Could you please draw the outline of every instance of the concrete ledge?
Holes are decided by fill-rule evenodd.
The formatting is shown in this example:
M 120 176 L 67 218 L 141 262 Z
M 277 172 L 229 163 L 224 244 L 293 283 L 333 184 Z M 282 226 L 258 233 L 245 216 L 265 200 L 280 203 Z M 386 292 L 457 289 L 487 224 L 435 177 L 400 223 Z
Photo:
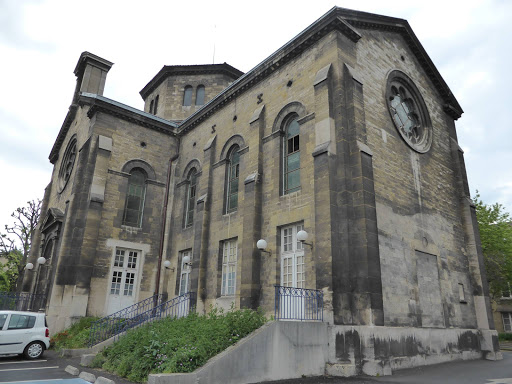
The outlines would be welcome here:
M 86 353 L 90 352 L 90 349 L 62 349 L 59 351 L 59 355 L 62 357 L 77 357 L 81 356 Z
M 296 322 L 280 321 L 267 324 L 250 335 L 211 359 L 202 367 L 191 373 L 185 374 L 157 374 L 149 375 L 148 384 L 203 384 L 207 383 L 244 384 L 265 381 L 292 378 L 299 378 L 303 376 L 319 376 L 325 374 L 325 363 L 327 359 L 328 343 L 327 324 L 316 322 Z

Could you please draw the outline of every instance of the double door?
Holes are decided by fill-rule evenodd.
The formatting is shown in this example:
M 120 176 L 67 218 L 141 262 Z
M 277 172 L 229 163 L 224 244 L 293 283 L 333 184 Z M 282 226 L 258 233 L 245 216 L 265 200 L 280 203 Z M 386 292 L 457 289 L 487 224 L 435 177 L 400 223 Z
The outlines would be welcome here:
M 136 303 L 136 297 L 138 282 L 138 273 L 140 261 L 140 251 L 117 248 L 115 254 L 111 271 L 108 301 L 108 314 L 114 313 L 132 305 Z
M 280 317 L 291 319 L 299 319 L 303 318 L 305 309 L 305 299 L 302 290 L 293 288 L 305 288 L 305 260 L 303 244 L 297 240 L 297 233 L 303 229 L 303 224 L 296 224 L 294 225 L 282 228 L 281 233 L 281 285 L 285 287 L 279 300 Z

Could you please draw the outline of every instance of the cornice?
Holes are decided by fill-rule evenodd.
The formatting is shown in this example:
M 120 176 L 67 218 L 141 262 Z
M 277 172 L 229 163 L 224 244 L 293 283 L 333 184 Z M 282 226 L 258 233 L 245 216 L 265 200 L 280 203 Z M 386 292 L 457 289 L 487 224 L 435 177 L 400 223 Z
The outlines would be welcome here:
M 194 75 L 217 74 L 222 74 L 232 78 L 234 81 L 244 74 L 243 72 L 226 63 L 220 64 L 189 65 L 182 65 L 164 66 L 146 86 L 139 92 L 142 98 L 145 100 L 147 96 L 157 88 L 167 77 L 180 75 L 181 76 Z
M 339 16 L 336 12 L 330 11 L 320 19 L 305 30 L 281 48 L 252 70 L 233 83 L 198 111 L 182 122 L 179 129 L 179 134 L 184 133 L 191 129 L 210 116 L 217 110 L 242 94 L 300 55 L 329 33 L 336 30 L 348 37 L 351 41 L 356 42 L 361 38 L 360 33 Z
M 58 159 L 59 151 L 65 138 L 70 126 L 74 119 L 78 108 L 78 104 L 72 104 L 69 108 L 64 121 L 58 134 L 49 156 L 49 159 L 52 164 L 55 164 Z
M 442 97 L 445 105 L 444 111 L 452 118 L 456 120 L 461 117 L 463 110 L 448 86 L 418 39 L 407 21 L 402 19 L 343 9 L 340 9 L 345 20 L 354 27 L 360 29 L 368 29 L 395 32 L 401 35 L 424 70 Z

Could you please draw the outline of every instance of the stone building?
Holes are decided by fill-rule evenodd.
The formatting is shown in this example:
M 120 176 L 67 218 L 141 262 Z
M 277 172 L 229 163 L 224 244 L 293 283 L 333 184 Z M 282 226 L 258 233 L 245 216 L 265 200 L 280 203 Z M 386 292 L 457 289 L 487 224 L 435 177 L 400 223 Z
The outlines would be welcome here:
M 42 220 L 33 241 L 32 263 L 42 255 L 47 260 L 38 273 L 26 273 L 24 290 L 48 294 L 47 313 L 54 330 L 62 329 L 79 316 L 103 316 L 160 292 L 171 298 L 193 291 L 199 313 L 211 307 L 262 308 L 269 314 L 275 311 L 275 285 L 318 290 L 324 294 L 324 320 L 330 324 L 333 374 L 337 365 L 350 360 L 360 367 L 370 359 L 392 369 L 459 358 L 499 357 L 473 204 L 470 198 L 463 153 L 458 144 L 455 123 L 463 111 L 406 20 L 335 7 L 245 75 L 227 64 L 166 66 L 141 90 L 144 112 L 102 96 L 110 62 L 84 51 L 75 69 L 77 84 L 72 103 L 49 157 L 55 168 L 43 202 Z M 310 246 L 296 240 L 299 230 L 308 231 Z M 268 252 L 261 252 L 255 244 L 264 238 Z

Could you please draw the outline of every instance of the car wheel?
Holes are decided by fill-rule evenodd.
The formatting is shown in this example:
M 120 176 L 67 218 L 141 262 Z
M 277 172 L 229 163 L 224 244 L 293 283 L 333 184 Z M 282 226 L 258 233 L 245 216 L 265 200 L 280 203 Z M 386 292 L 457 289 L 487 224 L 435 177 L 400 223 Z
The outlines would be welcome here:
M 28 359 L 35 359 L 40 358 L 43 354 L 44 350 L 44 346 L 41 342 L 35 341 L 36 342 L 32 342 L 26 346 L 26 347 L 23 354 Z

